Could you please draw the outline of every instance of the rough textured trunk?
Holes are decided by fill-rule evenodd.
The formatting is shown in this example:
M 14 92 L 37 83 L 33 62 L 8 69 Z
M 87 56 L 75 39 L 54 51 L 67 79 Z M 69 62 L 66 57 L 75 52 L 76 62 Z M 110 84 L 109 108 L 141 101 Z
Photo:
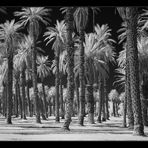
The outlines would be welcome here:
M 16 79 L 15 88 L 15 114 L 17 118 L 19 116 L 18 111 L 18 87 L 17 89 L 18 83 L 18 79 Z
M 47 111 L 47 104 L 45 91 L 45 87 L 42 79 L 42 84 L 43 98 L 43 108 L 46 118 L 48 118 Z
M 26 76 L 27 74 L 26 81 L 26 95 L 28 104 L 28 108 L 29 116 L 32 117 L 33 115 L 31 109 L 31 105 L 29 91 L 29 71 L 27 67 Z
M 12 95 L 13 97 L 12 93 L 13 94 L 12 90 L 13 84 L 13 53 L 12 49 L 13 51 L 12 46 L 13 48 L 12 38 L 10 38 L 10 43 L 8 43 L 8 68 L 7 79 L 8 77 L 7 82 L 7 121 L 6 119 L 7 124 L 12 124 L 11 116 L 12 114 Z
M 25 80 L 26 82 L 25 75 L 25 68 L 23 68 L 21 72 L 21 85 L 22 99 L 22 109 L 23 115 L 23 119 L 26 119 L 26 106 L 25 108 L 26 104 L 26 100 L 25 102 L 26 98 L 25 87 Z
M 43 120 L 47 120 L 45 115 L 44 104 L 42 98 L 39 98 L 40 104 L 39 102 L 40 106 L 40 110 L 41 116 Z
M 101 80 L 99 80 L 99 100 L 98 111 L 98 115 L 97 122 L 101 123 L 101 119 L 102 105 L 102 92 L 103 84 Z
M 51 98 L 53 99 L 52 110 L 53 115 L 55 116 L 55 97 Z
M 23 118 L 22 105 L 22 101 L 20 93 L 20 85 L 21 87 L 20 80 L 20 75 L 19 78 L 19 82 L 17 86 L 18 93 L 18 97 L 19 107 L 19 112 L 21 116 L 21 118 Z
M 67 38 L 67 42 L 66 46 L 67 52 L 67 62 L 68 60 L 67 67 L 67 75 L 68 73 L 67 80 L 67 89 L 66 106 L 65 119 L 64 123 L 63 128 L 67 130 L 71 130 L 69 128 L 69 126 L 71 122 L 71 118 L 73 110 L 73 106 L 74 90 L 74 74 L 73 70 L 74 66 L 74 45 L 72 40 L 73 24 L 73 8 L 71 7 L 69 7 L 68 11 L 67 9 L 66 18 L 66 22 Z
M 41 123 L 40 115 L 39 104 L 38 88 L 37 87 L 37 70 L 36 57 L 37 51 L 36 52 L 35 37 L 36 36 L 34 26 L 35 28 L 34 23 L 35 22 L 31 22 L 30 25 L 30 34 L 32 38 L 33 42 L 32 47 L 32 74 L 33 88 L 35 100 L 35 104 L 36 118 L 36 123 Z
M 106 119 L 109 120 L 109 115 L 108 102 L 108 97 L 107 84 L 107 80 L 105 78 L 104 83 L 104 93 L 105 103 L 105 107 L 106 111 L 105 109 L 106 115 Z
M 84 124 L 85 108 L 85 87 L 84 74 L 84 70 L 85 72 L 84 67 L 85 60 L 84 57 L 84 48 L 83 44 L 84 40 L 84 30 L 82 27 L 80 30 L 80 67 L 79 74 L 80 90 L 80 94 L 79 98 L 80 100 L 80 104 L 79 121 L 78 121 L 81 126 L 85 125 Z
M 94 121 L 94 104 L 93 89 L 93 85 L 86 85 L 86 95 L 87 105 L 88 119 L 88 123 L 92 124 L 96 123 Z
M 127 109 L 127 96 L 124 97 L 123 106 L 123 127 L 127 127 L 126 123 L 126 119 Z
M 52 114 L 52 109 L 51 100 L 49 98 L 48 103 L 48 115 L 51 116 Z
M 61 115 L 60 115 L 63 120 L 64 118 L 64 113 L 63 100 L 63 88 L 62 81 L 62 77 L 60 77 L 60 107 Z
M 126 62 L 126 77 L 125 92 L 125 96 L 127 99 L 127 108 L 128 122 L 128 127 L 129 129 L 133 129 L 134 127 L 134 118 L 132 104 L 131 92 L 130 85 L 130 71 L 129 67 L 130 69 L 129 65 L 129 61 L 127 60 L 129 60 L 128 56 L 129 56 L 128 52 L 129 52 L 127 49 L 126 54 L 127 57 Z
M 112 106 L 113 110 L 113 116 L 116 117 L 116 112 L 115 105 L 115 101 L 112 101 L 113 108 Z
M 102 117 L 102 121 L 106 121 L 106 111 L 105 104 L 105 100 L 104 87 L 104 80 L 101 82 L 103 83 L 102 90 L 102 97 L 101 95 L 102 101 L 102 113 L 103 113 Z
M 77 107 L 77 115 L 79 112 L 80 105 L 79 102 L 80 104 L 79 97 L 79 89 L 76 78 L 75 79 L 74 83 L 75 81 L 75 89 L 76 95 Z
M 141 96 L 141 102 L 142 112 L 143 122 L 144 126 L 148 126 L 148 121 L 147 108 L 147 101 L 144 97 L 142 93 Z
M 55 98 L 55 120 L 56 122 L 60 122 L 59 109 L 59 87 L 60 83 L 59 68 L 59 57 L 60 53 L 59 49 L 55 51 L 55 55 L 56 69 L 55 84 L 56 91 L 55 95 L 56 93 Z
M 3 81 L 3 93 L 2 97 L 3 105 L 3 116 L 6 116 L 6 110 L 7 96 L 7 90 L 6 85 Z
M 128 22 L 127 27 L 128 25 L 127 43 L 128 48 L 129 52 L 129 56 L 130 74 L 130 83 L 132 103 L 134 116 L 134 129 L 133 134 L 136 135 L 144 135 L 144 129 L 142 117 L 141 104 L 140 98 L 139 81 L 139 68 L 138 57 L 137 40 L 137 19 L 138 15 L 137 11 L 137 7 L 127 7 L 127 16 Z

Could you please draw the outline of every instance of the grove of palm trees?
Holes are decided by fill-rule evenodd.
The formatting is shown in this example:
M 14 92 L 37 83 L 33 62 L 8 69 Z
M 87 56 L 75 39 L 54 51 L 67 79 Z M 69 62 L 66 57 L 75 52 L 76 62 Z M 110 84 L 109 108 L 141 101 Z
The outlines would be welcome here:
M 0 24 L 0 140 L 20 141 L 31 140 L 58 140 L 56 141 L 65 140 L 113 140 L 148 140 L 148 48 L 148 8 L 139 6 L 113 7 L 86 6 L 82 7 L 73 6 L 65 7 L 56 6 L 34 7 L 10 7 L 0 7 L 0 11 L 2 18 Z M 103 18 L 103 14 L 107 14 L 107 9 L 111 13 L 113 18 L 107 19 Z

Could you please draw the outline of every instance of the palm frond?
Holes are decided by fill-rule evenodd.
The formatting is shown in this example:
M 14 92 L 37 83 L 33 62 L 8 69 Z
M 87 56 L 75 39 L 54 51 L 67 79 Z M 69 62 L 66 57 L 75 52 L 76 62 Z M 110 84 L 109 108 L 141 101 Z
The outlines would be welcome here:
M 88 7 L 77 7 L 75 11 L 74 12 L 74 19 L 77 31 L 80 32 L 80 27 L 85 28 L 87 24 L 88 20 Z

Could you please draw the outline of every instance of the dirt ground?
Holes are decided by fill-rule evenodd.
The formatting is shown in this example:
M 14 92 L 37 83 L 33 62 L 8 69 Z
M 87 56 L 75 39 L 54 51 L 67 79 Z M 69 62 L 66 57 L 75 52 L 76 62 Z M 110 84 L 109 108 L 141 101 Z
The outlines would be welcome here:
M 72 117 L 72 121 L 70 125 L 70 131 L 68 132 L 63 131 L 62 127 L 64 120 L 65 119 L 61 119 L 59 123 L 55 123 L 55 120 L 53 116 L 50 116 L 47 121 L 43 120 L 42 119 L 42 124 L 39 124 L 35 123 L 35 118 L 33 117 L 34 118 L 27 117 L 27 120 L 23 120 L 19 118 L 13 118 L 12 121 L 13 125 L 7 125 L 4 117 L 0 117 L 0 141 L 148 141 L 148 127 L 144 127 L 145 136 L 134 136 L 132 135 L 133 131 L 122 127 L 122 116 L 120 117 L 111 117 L 109 118 L 111 119 L 101 123 L 94 122 L 96 123 L 91 125 L 87 123 L 87 117 L 85 117 L 85 125 L 83 126 L 79 126 L 77 121 L 77 117 Z M 95 120 L 96 122 L 96 117 Z

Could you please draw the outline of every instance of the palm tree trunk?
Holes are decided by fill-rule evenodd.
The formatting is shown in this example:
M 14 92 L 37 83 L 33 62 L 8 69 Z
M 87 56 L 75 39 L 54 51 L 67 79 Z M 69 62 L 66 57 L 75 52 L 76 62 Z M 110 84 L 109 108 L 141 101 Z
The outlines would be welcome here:
M 6 109 L 7 95 L 7 90 L 6 85 L 3 81 L 3 90 L 2 99 L 3 103 L 2 101 L 3 105 L 3 116 L 6 116 Z
M 48 100 L 48 115 L 51 116 L 52 114 L 52 109 L 51 100 Z
M 36 52 L 35 39 L 35 29 L 34 22 L 31 22 L 30 25 L 30 36 L 31 36 L 33 40 L 32 49 L 32 74 L 33 88 L 35 100 L 35 104 L 36 118 L 36 123 L 41 123 L 40 115 L 39 104 L 38 88 L 37 87 L 37 71 L 36 58 L 36 54 L 37 50 Z
M 32 117 L 33 115 L 32 116 L 31 105 L 30 99 L 29 88 L 29 74 L 28 65 L 26 71 L 26 77 L 27 75 L 26 80 L 26 95 L 28 104 L 28 108 L 29 116 Z
M 109 120 L 109 115 L 108 102 L 108 96 L 107 85 L 107 81 L 108 80 L 104 79 L 104 91 L 105 103 L 105 107 L 106 111 L 105 109 L 106 115 L 106 119 Z
M 79 74 L 80 90 L 80 98 L 79 96 L 80 100 L 80 104 L 79 121 L 78 121 L 81 126 L 85 125 L 84 124 L 85 108 L 85 87 L 84 74 L 84 70 L 85 72 L 84 67 L 84 62 L 85 64 L 84 55 L 84 48 L 83 44 L 84 40 L 84 30 L 82 27 L 80 30 L 80 34 L 79 32 L 80 36 L 80 67 Z
M 60 106 L 61 114 L 61 118 L 64 119 L 64 113 L 63 100 L 63 91 L 62 78 L 60 74 L 60 103 L 61 101 Z
M 12 44 L 12 37 L 10 40 L 11 45 L 10 43 L 10 46 L 8 42 L 8 72 L 7 87 L 7 121 L 6 119 L 7 124 L 12 124 L 11 118 L 12 112 L 12 98 L 13 94 L 12 96 L 13 92 L 12 93 L 13 85 L 13 50 L 12 52 L 13 48 L 12 50 L 13 44 L 12 46 L 13 42 Z
M 76 94 L 77 106 L 77 115 L 79 112 L 80 105 L 79 102 L 79 89 L 78 84 L 75 76 L 75 82 L 74 80 L 75 84 L 75 88 Z
M 127 127 L 126 123 L 126 119 L 127 109 L 127 96 L 125 95 L 123 103 L 123 127 Z
M 128 58 L 129 54 L 128 53 L 129 52 L 127 49 L 126 53 L 127 51 L 126 55 L 127 53 L 126 65 L 126 79 L 125 92 L 125 96 L 127 99 L 127 105 L 128 119 L 128 127 L 129 129 L 133 129 L 134 127 L 134 118 L 132 104 L 131 92 L 130 87 L 130 70 Z
M 47 111 L 47 104 L 46 100 L 45 87 L 43 81 L 43 77 L 42 80 L 42 84 L 43 98 L 43 108 L 45 115 L 46 118 L 48 118 Z
M 20 93 L 20 85 L 21 87 L 20 80 L 20 75 L 18 79 L 19 81 L 17 85 L 18 97 L 19 108 L 19 112 L 21 116 L 21 118 L 23 118 L 22 105 L 22 101 Z
M 73 24 L 73 8 L 71 7 L 70 6 L 66 13 L 66 22 L 67 38 L 67 42 L 66 46 L 67 52 L 67 62 L 68 60 L 67 67 L 67 75 L 68 73 L 67 80 L 67 89 L 66 106 L 65 119 L 63 127 L 66 130 L 70 130 L 69 127 L 69 126 L 71 122 L 71 118 L 73 110 L 73 106 L 74 90 L 74 74 L 73 70 L 74 66 L 74 45 L 72 40 Z
M 47 120 L 45 115 L 44 104 L 42 98 L 39 97 L 39 99 L 40 103 L 39 101 L 40 109 L 41 116 L 43 120 Z
M 92 124 L 96 123 L 94 121 L 94 104 L 93 89 L 93 85 L 91 84 L 89 85 L 87 85 L 86 88 L 86 96 L 87 104 L 88 118 L 88 123 Z
M 93 12 L 93 32 L 95 32 L 94 26 L 95 28 L 94 24 L 95 26 L 95 15 L 94 10 L 92 10 Z
M 99 100 L 98 111 L 98 115 L 97 122 L 101 123 L 101 119 L 102 105 L 102 91 L 103 85 L 102 80 L 99 80 Z
M 55 115 L 55 97 L 51 98 L 53 99 L 52 110 L 54 117 Z
M 105 100 L 104 87 L 104 80 L 102 81 L 103 85 L 102 87 L 102 91 L 101 95 L 102 93 L 101 99 L 102 97 L 102 113 L 103 113 L 102 117 L 102 121 L 106 121 L 106 113 L 105 104 Z
M 15 114 L 17 118 L 19 116 L 18 111 L 18 88 L 17 87 L 18 83 L 18 79 L 16 79 L 15 88 Z
M 113 116 L 116 117 L 116 113 L 115 104 L 116 103 L 113 99 L 112 103 L 113 107 L 112 106 L 113 110 Z
M 137 7 L 127 7 L 127 15 L 128 21 L 127 27 L 128 25 L 127 43 L 128 48 L 129 52 L 129 56 L 130 74 L 130 83 L 132 103 L 134 116 L 134 130 L 133 134 L 136 135 L 144 135 L 144 127 L 142 119 L 141 103 L 140 98 L 139 81 L 139 67 L 138 58 L 137 41 L 137 17 L 138 19 Z
M 55 120 L 56 122 L 60 122 L 59 109 L 59 86 L 60 82 L 59 69 L 59 57 L 60 53 L 59 49 L 55 51 L 55 55 L 56 69 L 56 74 L 55 83 L 56 91 L 55 95 L 56 93 L 55 98 Z
M 26 106 L 25 108 L 26 104 L 26 100 L 25 102 L 26 98 L 25 95 L 26 97 L 25 93 L 26 95 L 25 90 L 25 80 L 26 82 L 25 75 L 25 68 L 23 68 L 21 72 L 21 85 L 22 99 L 22 105 L 23 119 L 27 120 L 25 119 L 27 119 L 26 116 Z

